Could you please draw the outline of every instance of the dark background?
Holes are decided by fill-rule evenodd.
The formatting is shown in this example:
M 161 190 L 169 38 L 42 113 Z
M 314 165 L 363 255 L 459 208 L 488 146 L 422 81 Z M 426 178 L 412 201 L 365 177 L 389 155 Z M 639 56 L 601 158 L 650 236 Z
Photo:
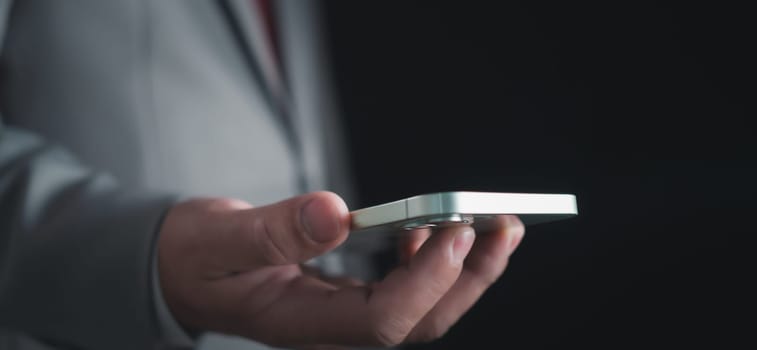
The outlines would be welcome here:
M 363 206 L 439 190 L 477 190 L 576 193 L 581 214 L 577 219 L 531 227 L 504 276 L 442 340 L 415 348 L 457 348 L 478 344 L 507 349 L 681 347 L 701 345 L 727 347 L 750 342 L 755 329 L 751 284 L 755 280 L 753 244 L 757 171 L 754 117 L 754 19 L 747 7 L 724 3 L 517 1 L 325 1 L 336 79 L 348 128 L 351 155 Z

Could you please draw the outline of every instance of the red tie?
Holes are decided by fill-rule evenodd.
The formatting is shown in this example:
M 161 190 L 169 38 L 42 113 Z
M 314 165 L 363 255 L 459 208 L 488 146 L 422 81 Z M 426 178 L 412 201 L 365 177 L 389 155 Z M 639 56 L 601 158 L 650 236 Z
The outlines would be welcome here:
M 272 50 L 272 55 L 274 59 L 276 67 L 280 73 L 283 73 L 282 66 L 278 36 L 272 4 L 270 0 L 253 0 L 261 14 L 264 21 L 265 36 L 268 41 L 269 46 Z

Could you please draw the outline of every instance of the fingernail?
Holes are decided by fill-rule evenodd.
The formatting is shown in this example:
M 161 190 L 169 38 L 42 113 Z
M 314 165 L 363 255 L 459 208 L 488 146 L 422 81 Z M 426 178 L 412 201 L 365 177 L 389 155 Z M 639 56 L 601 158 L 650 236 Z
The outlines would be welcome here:
M 464 229 L 457 233 L 455 237 L 452 245 L 453 257 L 453 263 L 457 265 L 461 265 L 471 248 L 475 238 L 475 235 L 473 229 L 468 227 Z
M 338 218 L 333 214 L 334 210 L 330 206 L 328 202 L 321 200 L 313 200 L 305 204 L 302 209 L 301 216 L 302 223 L 307 235 L 314 241 L 320 243 L 324 243 L 332 241 L 337 237 L 340 229 L 340 224 Z

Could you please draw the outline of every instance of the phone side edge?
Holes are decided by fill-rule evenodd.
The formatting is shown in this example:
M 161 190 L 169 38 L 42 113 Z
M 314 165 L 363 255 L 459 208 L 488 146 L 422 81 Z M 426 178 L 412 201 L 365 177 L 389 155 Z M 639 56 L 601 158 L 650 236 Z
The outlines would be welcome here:
M 472 192 L 447 192 L 440 195 L 439 199 L 441 212 L 446 213 L 481 214 L 558 214 L 577 215 L 578 211 L 575 194 L 525 193 Z
M 408 218 L 407 203 L 407 199 L 404 199 L 396 201 L 360 209 L 350 212 L 351 220 L 351 230 L 357 230 L 379 225 L 405 220 Z

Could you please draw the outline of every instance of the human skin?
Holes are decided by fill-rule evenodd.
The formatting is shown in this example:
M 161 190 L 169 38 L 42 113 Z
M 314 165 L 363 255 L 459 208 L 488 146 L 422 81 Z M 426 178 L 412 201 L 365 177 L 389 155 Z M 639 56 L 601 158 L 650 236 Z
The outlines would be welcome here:
M 408 234 L 402 243 L 400 264 L 380 281 L 368 283 L 349 278 L 332 278 L 313 273 L 301 263 L 335 249 L 348 238 L 350 218 L 348 208 L 340 197 L 330 192 L 315 192 L 257 208 L 243 201 L 225 198 L 192 199 L 175 205 L 167 214 L 161 228 L 158 250 L 158 265 L 161 288 L 168 307 L 180 324 L 189 329 L 199 331 L 214 331 L 242 336 L 275 346 L 292 347 L 345 346 L 391 346 L 403 343 L 430 341 L 442 336 L 479 298 L 482 294 L 505 270 L 510 256 L 524 236 L 524 226 L 516 216 L 501 216 L 499 228 L 491 232 L 476 234 L 471 227 L 464 225 L 445 228 L 431 234 L 428 230 L 417 230 Z

